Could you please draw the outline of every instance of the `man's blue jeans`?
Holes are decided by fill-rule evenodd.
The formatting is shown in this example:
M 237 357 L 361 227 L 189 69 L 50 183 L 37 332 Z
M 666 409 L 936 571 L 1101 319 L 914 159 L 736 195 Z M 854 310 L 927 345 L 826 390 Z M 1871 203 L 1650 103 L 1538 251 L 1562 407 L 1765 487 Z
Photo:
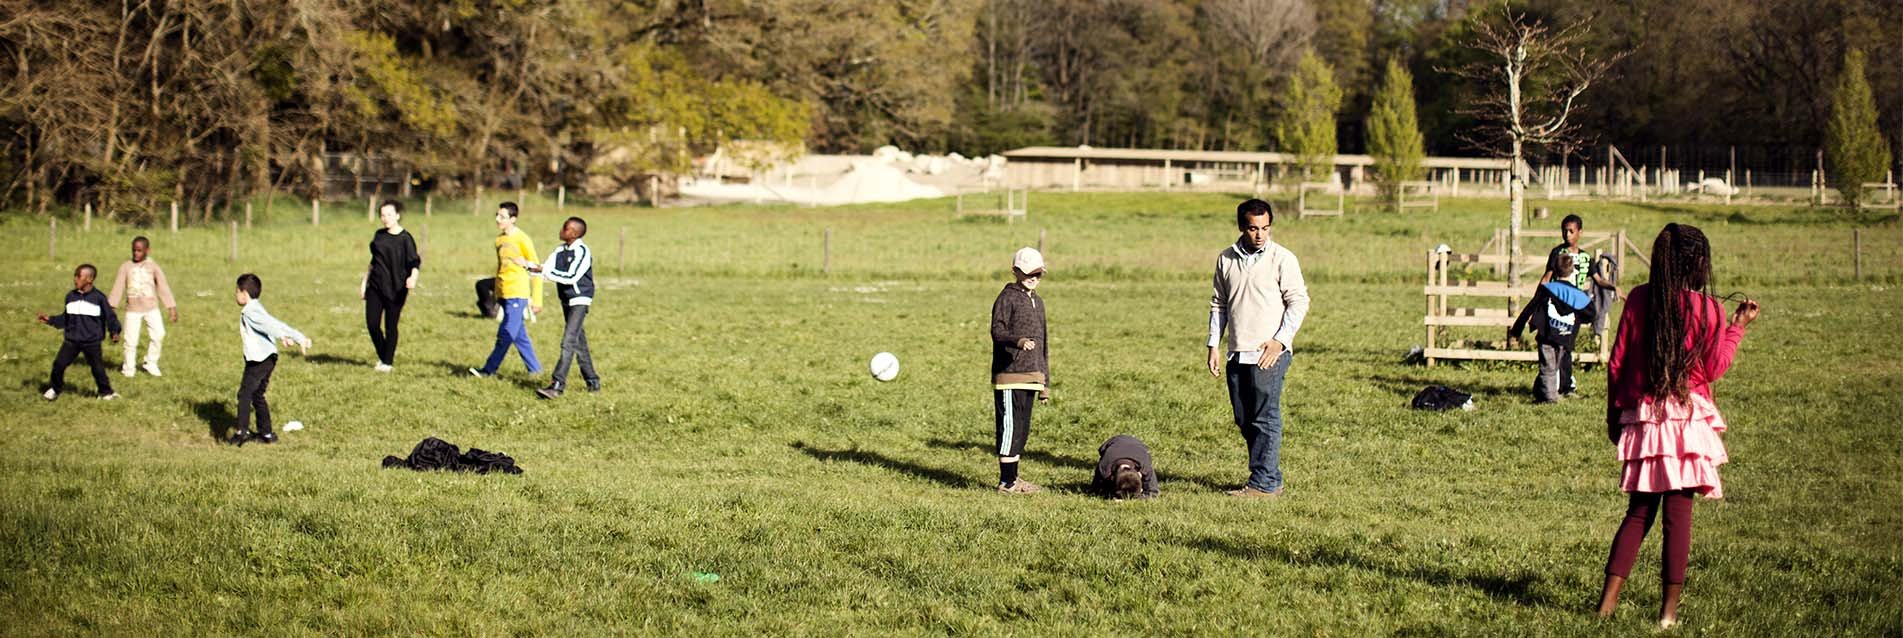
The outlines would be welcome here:
M 535 354 L 532 343 L 526 329 L 524 314 L 528 305 L 528 298 L 508 298 L 503 300 L 503 318 L 499 326 L 494 347 L 487 361 L 481 370 L 485 374 L 496 374 L 512 345 L 516 348 L 531 374 L 540 374 L 542 368 Z
M 1284 352 L 1280 359 L 1268 369 L 1261 369 L 1254 365 L 1242 365 L 1231 359 L 1226 365 L 1226 379 L 1235 422 L 1247 445 L 1250 475 L 1248 485 L 1260 490 L 1273 492 L 1283 486 L 1283 477 L 1279 464 L 1279 453 L 1282 436 L 1282 419 L 1280 401 L 1286 375 L 1291 365 L 1293 352 Z

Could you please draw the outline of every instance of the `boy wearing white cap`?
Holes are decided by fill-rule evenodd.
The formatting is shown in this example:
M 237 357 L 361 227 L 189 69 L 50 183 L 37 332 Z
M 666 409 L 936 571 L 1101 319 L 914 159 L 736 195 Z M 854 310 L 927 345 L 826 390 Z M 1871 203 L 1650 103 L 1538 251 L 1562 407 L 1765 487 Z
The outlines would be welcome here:
M 991 371 L 993 379 L 996 440 L 1000 471 L 999 492 L 1011 494 L 1026 494 L 1041 491 L 1040 486 L 1018 478 L 1018 463 L 1029 433 L 1033 403 L 1050 401 L 1047 335 L 1044 304 L 1035 291 L 1045 273 L 1044 259 L 1037 250 L 1027 247 L 1016 252 L 1013 259 L 1013 283 L 1006 285 L 994 302 L 990 324 L 993 352 Z

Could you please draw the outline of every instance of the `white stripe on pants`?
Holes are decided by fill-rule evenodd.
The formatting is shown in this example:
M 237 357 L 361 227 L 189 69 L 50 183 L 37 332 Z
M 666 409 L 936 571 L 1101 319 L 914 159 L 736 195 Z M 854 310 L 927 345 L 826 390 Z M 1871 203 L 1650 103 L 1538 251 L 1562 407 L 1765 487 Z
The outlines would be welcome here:
M 124 326 L 124 354 L 122 370 L 128 373 L 134 370 L 138 342 L 140 337 L 142 324 L 150 327 L 150 343 L 144 360 L 146 364 L 156 366 L 161 355 L 163 341 L 166 333 L 162 309 L 155 308 L 144 312 L 126 312 Z

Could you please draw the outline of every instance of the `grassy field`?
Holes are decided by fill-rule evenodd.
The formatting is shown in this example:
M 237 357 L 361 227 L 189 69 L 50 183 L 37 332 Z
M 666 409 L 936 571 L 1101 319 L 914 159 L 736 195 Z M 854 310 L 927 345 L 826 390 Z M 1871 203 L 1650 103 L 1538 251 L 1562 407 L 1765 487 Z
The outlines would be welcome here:
M 486 356 L 495 325 L 473 313 L 471 283 L 493 266 L 488 219 L 464 213 L 408 216 L 413 233 L 428 225 L 423 282 L 406 310 L 396 372 L 378 375 L 355 293 L 373 226 L 358 214 L 328 213 L 320 230 L 292 203 L 261 215 L 230 264 L 223 229 L 146 230 L 179 295 L 183 322 L 169 328 L 163 377 L 113 378 L 125 400 L 95 401 L 83 366 L 68 371 L 69 394 L 50 404 L 37 397 L 59 338 L 31 314 L 56 311 L 75 263 L 92 260 L 110 277 L 135 230 L 62 224 L 57 261 L 46 257 L 46 220 L 16 216 L 0 224 L 14 267 L 0 281 L 0 371 L 12 386 L 0 405 L 0 632 L 8 635 L 507 634 L 1515 635 L 1630 635 L 1647 631 L 1658 601 L 1657 533 L 1649 540 L 1617 618 L 1592 616 L 1606 548 L 1624 505 L 1602 423 L 1603 374 L 1581 374 L 1586 400 L 1537 407 L 1525 396 L 1531 365 L 1477 364 L 1425 368 L 1401 363 L 1420 338 L 1422 254 L 1437 243 L 1475 251 L 1505 219 L 1501 201 L 1451 201 L 1438 213 L 1279 221 L 1275 238 L 1301 256 L 1314 298 L 1286 393 L 1288 498 L 1242 503 L 1221 495 L 1246 476 L 1221 382 L 1200 371 L 1210 266 L 1233 235 L 1234 196 L 1036 193 L 1029 223 L 951 219 L 951 201 L 836 208 L 587 209 L 601 290 L 589 326 L 606 390 L 544 403 L 517 359 L 495 380 L 457 375 Z M 1594 230 L 1625 227 L 1643 247 L 1666 221 L 1697 223 L 1713 238 L 1720 292 L 1747 291 L 1766 306 L 1717 396 L 1732 425 L 1725 501 L 1700 502 L 1681 633 L 1715 636 L 1903 634 L 1903 340 L 1894 329 L 1903 300 L 1903 232 L 1888 218 L 1795 209 L 1564 203 Z M 1014 248 L 1036 242 L 1045 231 L 1055 404 L 1038 408 L 1024 474 L 1054 491 L 1021 499 L 994 494 L 985 322 Z M 231 280 L 245 270 L 262 275 L 269 309 L 316 340 L 311 355 L 281 361 L 270 391 L 277 420 L 307 423 L 276 446 L 217 446 L 208 432 L 230 424 L 241 366 Z M 1097 443 L 1125 431 L 1153 445 L 1165 495 L 1154 502 L 1112 503 L 1082 495 Z M 378 461 L 430 436 L 516 456 L 526 475 L 478 476 L 379 470 Z M 1476 392 L 1476 412 L 1429 415 L 1405 409 L 1414 391 L 1437 382 Z M 522 219 L 543 252 L 552 247 L 559 216 L 538 200 Z M 905 368 L 895 383 L 872 382 L 864 362 L 880 350 L 897 353 Z M 561 325 L 552 315 L 531 327 L 544 362 L 553 361 Z M 1865 280 L 1851 280 L 1850 237 L 1862 226 Z M 822 234 L 833 229 L 831 274 L 822 273 Z

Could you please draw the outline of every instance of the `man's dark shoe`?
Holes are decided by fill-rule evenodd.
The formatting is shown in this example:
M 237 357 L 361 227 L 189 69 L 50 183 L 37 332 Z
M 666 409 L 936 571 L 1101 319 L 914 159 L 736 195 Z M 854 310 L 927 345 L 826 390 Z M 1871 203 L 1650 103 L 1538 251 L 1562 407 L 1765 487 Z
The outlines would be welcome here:
M 559 384 L 553 384 L 536 390 L 536 394 L 542 399 L 555 399 L 561 396 L 564 391 L 563 387 Z
M 599 379 L 586 381 L 587 391 L 595 394 L 601 390 L 601 383 Z
M 262 444 L 273 444 L 278 441 L 278 437 L 273 432 L 265 432 L 257 435 L 256 440 Z
M 251 433 L 247 430 L 241 430 L 233 431 L 226 440 L 226 443 L 240 447 L 252 439 Z

